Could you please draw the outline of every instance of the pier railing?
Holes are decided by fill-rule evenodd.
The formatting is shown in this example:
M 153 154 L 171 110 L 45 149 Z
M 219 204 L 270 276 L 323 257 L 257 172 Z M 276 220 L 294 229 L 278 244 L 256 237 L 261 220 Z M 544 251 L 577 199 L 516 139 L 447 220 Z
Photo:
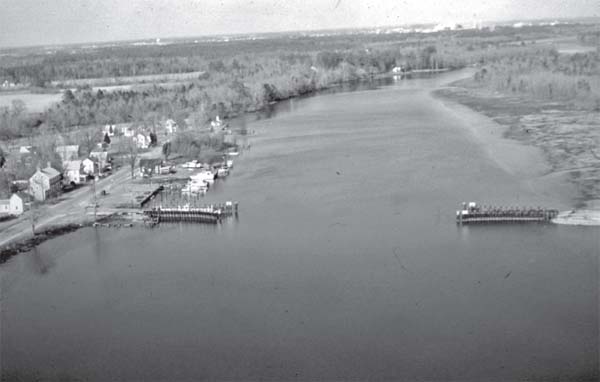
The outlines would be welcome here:
M 485 206 L 481 207 L 474 203 L 464 204 L 462 209 L 457 211 L 456 218 L 458 224 L 468 223 L 503 222 L 531 222 L 550 221 L 558 215 L 558 210 L 552 209 L 547 209 L 539 207 L 535 208 L 531 207 L 505 207 Z
M 150 209 L 144 210 L 144 214 L 154 225 L 162 222 L 185 222 L 208 223 L 218 223 L 224 218 L 232 216 L 237 216 L 238 212 L 238 202 L 225 202 L 227 203 L 205 205 L 193 207 L 188 205 L 173 207 L 155 207 Z

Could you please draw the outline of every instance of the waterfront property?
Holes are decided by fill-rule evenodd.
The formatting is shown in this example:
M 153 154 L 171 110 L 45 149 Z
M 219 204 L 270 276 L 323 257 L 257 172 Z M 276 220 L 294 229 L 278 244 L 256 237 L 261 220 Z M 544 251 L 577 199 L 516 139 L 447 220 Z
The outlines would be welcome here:
M 94 161 L 89 158 L 87 158 L 81 161 L 83 162 L 81 163 L 82 167 L 81 171 L 85 174 L 87 175 L 91 175 L 95 173 L 95 169 L 94 168 L 95 166 Z
M 139 162 L 139 167 L 140 175 L 146 177 L 161 174 L 162 159 L 158 158 L 142 158 Z
M 29 178 L 29 190 L 34 199 L 40 201 L 44 201 L 48 198 L 58 195 L 60 192 L 62 187 L 61 182 L 61 175 L 59 171 L 51 167 L 50 163 L 48 163 L 47 167 L 43 169 L 38 168 L 36 172 Z
M 80 184 L 85 182 L 86 176 L 85 172 L 83 170 L 83 165 L 81 160 L 71 160 L 64 163 L 64 170 L 65 170 L 63 175 L 65 182 L 76 185 Z
M 24 211 L 24 203 L 23 198 L 16 193 L 13 193 L 9 199 L 0 200 L 0 216 L 4 216 L 8 215 L 17 216 L 21 215 Z
M 89 157 L 92 161 L 96 162 L 99 169 L 101 170 L 105 168 L 109 163 L 108 153 L 105 151 L 98 149 L 96 149 L 91 152 L 90 151 Z

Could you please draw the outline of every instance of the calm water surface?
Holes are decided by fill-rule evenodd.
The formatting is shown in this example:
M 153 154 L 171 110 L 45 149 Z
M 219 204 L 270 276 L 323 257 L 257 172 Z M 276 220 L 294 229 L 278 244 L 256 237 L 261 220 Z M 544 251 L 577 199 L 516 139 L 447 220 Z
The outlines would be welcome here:
M 83 230 L 47 242 L 31 252 L 14 257 L 0 268 L 2 277 L 1 356 L 5 378 L 91 380 L 425 380 L 498 380 L 595 379 L 598 375 L 598 273 L 599 229 L 546 225 L 520 225 L 456 227 L 453 215 L 459 201 L 476 200 L 507 205 L 567 205 L 567 197 L 505 172 L 479 145 L 468 129 L 469 114 L 455 112 L 429 95 L 446 77 L 396 82 L 379 87 L 317 96 L 282 104 L 270 118 L 244 121 L 254 134 L 230 177 L 210 191 L 206 201 L 239 200 L 240 216 L 219 226 L 164 225 L 157 229 Z

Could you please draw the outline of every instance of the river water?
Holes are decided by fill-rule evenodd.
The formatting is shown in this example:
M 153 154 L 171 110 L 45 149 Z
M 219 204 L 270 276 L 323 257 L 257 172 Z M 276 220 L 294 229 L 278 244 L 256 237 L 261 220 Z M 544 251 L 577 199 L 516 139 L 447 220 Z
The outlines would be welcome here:
M 271 115 L 251 116 L 241 121 L 253 132 L 231 175 L 208 193 L 206 201 L 239 200 L 240 217 L 217 226 L 165 224 L 155 229 L 86 229 L 48 241 L 29 253 L 16 256 L 2 266 L 1 360 L 5 378 L 88 380 L 444 380 L 595 379 L 598 375 L 598 263 L 599 229 L 539 224 L 457 227 L 453 212 L 464 199 L 507 205 L 568 206 L 568 196 L 547 188 L 547 183 L 517 175 L 500 164 L 502 155 L 513 160 L 520 151 L 508 148 L 494 158 L 471 129 L 479 116 L 433 99 L 429 92 L 458 74 L 450 73 L 435 78 L 404 80 L 290 101 L 277 106 Z

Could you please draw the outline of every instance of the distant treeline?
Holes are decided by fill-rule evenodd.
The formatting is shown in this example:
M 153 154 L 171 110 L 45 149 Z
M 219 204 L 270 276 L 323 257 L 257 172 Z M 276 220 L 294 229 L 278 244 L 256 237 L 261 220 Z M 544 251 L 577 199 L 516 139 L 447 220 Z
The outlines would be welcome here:
M 472 42 L 497 43 L 522 39 L 536 39 L 568 34 L 575 35 L 588 33 L 591 27 L 586 25 L 559 25 L 557 26 L 532 26 L 520 28 L 498 27 L 494 29 L 449 31 L 429 34 L 413 33 L 344 33 L 315 37 L 299 34 L 291 34 L 271 36 L 267 35 L 254 39 L 224 41 L 176 42 L 165 45 L 141 45 L 123 44 L 94 47 L 68 46 L 42 50 L 33 48 L 7 50 L 0 57 L 0 82 L 7 80 L 14 83 L 43 87 L 53 82 L 76 79 L 116 77 L 159 74 L 164 73 L 183 73 L 208 70 L 211 62 L 239 57 L 269 54 L 280 55 L 308 54 L 313 55 L 320 51 L 344 51 L 390 44 L 401 44 L 405 47 L 423 47 L 427 44 L 436 45 L 439 41 L 456 39 L 468 43 Z
M 388 72 L 395 66 L 399 65 L 407 69 L 416 68 L 459 68 L 468 62 L 461 56 L 444 51 L 450 49 L 443 46 L 427 45 L 423 48 L 408 48 L 393 46 L 348 49 L 343 51 L 323 51 L 312 54 L 289 53 L 267 54 L 246 54 L 209 62 L 204 76 L 181 82 L 137 89 L 109 91 L 93 90 L 88 87 L 65 91 L 61 102 L 43 113 L 33 116 L 27 113 L 24 105 L 20 102 L 9 108 L 0 108 L 0 138 L 9 139 L 32 135 L 40 125 L 48 126 L 59 132 L 66 132 L 75 127 L 96 124 L 131 122 L 140 122 L 151 125 L 163 117 L 175 118 L 183 127 L 186 120 L 197 127 L 217 115 L 228 117 L 243 112 L 261 109 L 270 103 L 328 87 L 336 83 L 370 78 L 378 74 Z
M 568 33 L 575 35 L 589 31 L 589 26 L 570 26 L 540 27 L 453 31 L 428 34 L 351 34 L 317 37 L 289 35 L 263 39 L 225 42 L 177 43 L 168 45 L 134 46 L 126 45 L 88 49 L 61 49 L 51 54 L 15 51 L 0 57 L 0 75 L 21 83 L 29 81 L 45 87 L 51 86 L 51 82 L 85 78 L 108 78 L 166 73 L 205 72 L 202 76 L 151 87 L 106 92 L 85 87 L 65 91 L 62 101 L 43 113 L 33 115 L 27 112 L 24 104 L 17 102 L 11 107 L 0 107 L 0 139 L 5 140 L 36 135 L 40 129 L 64 133 L 86 126 L 110 123 L 135 122 L 151 127 L 164 118 L 174 118 L 184 129 L 188 123 L 192 127 L 201 126 L 217 115 L 225 117 L 263 108 L 269 103 L 326 88 L 340 82 L 367 79 L 399 66 L 406 70 L 432 68 L 459 68 L 471 64 L 485 65 L 487 72 L 479 74 L 479 81 L 517 91 L 535 87 L 523 77 L 514 79 L 530 70 L 532 74 L 541 68 L 551 72 L 556 71 L 565 76 L 592 76 L 595 56 L 581 56 L 570 62 L 558 59 L 548 52 L 538 55 L 538 47 L 530 40 Z M 596 86 L 592 81 L 578 85 L 595 93 Z M 558 86 L 553 88 L 553 96 L 562 92 Z
M 516 95 L 523 95 L 533 99 L 549 101 L 556 101 L 591 110 L 600 111 L 600 54 L 597 52 L 579 53 L 571 55 L 561 55 L 556 50 L 548 48 L 525 51 L 520 54 L 508 55 L 486 65 L 475 74 L 475 82 L 481 86 L 485 86 L 493 90 Z

